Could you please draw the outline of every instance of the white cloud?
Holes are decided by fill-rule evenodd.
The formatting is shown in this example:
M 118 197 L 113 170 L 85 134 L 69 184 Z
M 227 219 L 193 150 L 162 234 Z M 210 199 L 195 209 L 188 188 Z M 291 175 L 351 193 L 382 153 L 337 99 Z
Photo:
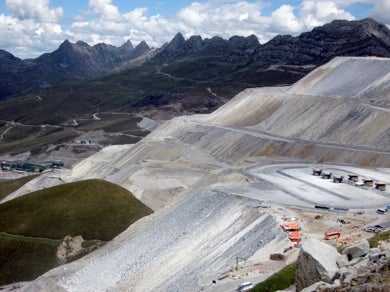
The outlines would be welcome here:
M 111 0 L 89 0 L 88 7 L 92 13 L 96 15 L 99 18 L 112 21 L 119 20 L 121 19 L 121 15 L 117 7 L 113 5 Z
M 48 48 L 54 48 L 59 46 L 59 39 L 63 41 L 64 35 L 60 25 L 51 23 L 38 23 L 31 19 L 20 20 L 14 17 L 0 15 L 0 31 L 2 31 L 0 39 L 0 48 L 4 49 L 14 54 L 19 57 L 25 58 L 30 57 L 36 57 L 44 52 L 48 52 Z
M 323 24 L 331 21 L 335 19 L 340 19 L 353 20 L 354 18 L 352 15 L 338 6 L 342 6 L 342 4 L 338 4 L 334 1 L 322 1 L 308 0 L 304 0 L 301 4 L 300 16 L 301 20 L 307 28 L 312 28 Z
M 201 3 L 194 2 L 188 7 L 183 8 L 179 11 L 178 16 L 181 20 L 188 23 L 189 25 L 194 26 L 200 26 L 206 20 L 207 16 L 208 15 L 203 12 L 204 10 L 204 5 L 200 4 Z
M 272 25 L 275 29 L 275 32 L 278 32 L 286 34 L 288 33 L 292 33 L 294 34 L 299 32 L 302 31 L 302 25 L 295 15 L 294 13 L 294 9 L 295 8 L 290 5 L 282 5 L 281 7 L 274 11 L 271 15 L 271 21 Z
M 17 18 L 21 20 L 32 19 L 38 22 L 58 22 L 63 15 L 63 10 L 61 7 L 53 8 L 49 8 L 49 4 L 50 0 L 6 0 L 6 6 L 9 11 Z
M 390 26 L 390 1 L 388 0 L 375 0 L 373 1 L 374 7 L 373 9 L 369 11 L 369 15 L 377 20 Z
M 244 1 L 205 1 L 202 3 L 192 3 L 191 5 L 180 10 L 177 15 L 178 19 L 186 30 L 184 34 L 188 35 L 188 32 L 192 34 L 198 34 L 204 37 L 211 37 L 217 35 L 227 38 L 235 34 L 244 35 L 246 36 L 258 32 L 261 27 L 267 24 L 267 19 L 261 16 L 261 10 L 264 6 L 259 2 L 255 3 L 251 3 Z
M 354 16 L 347 12 L 348 6 L 360 2 L 373 3 L 373 9 L 369 12 L 371 16 L 386 23 L 390 23 L 390 1 L 386 0 L 303 0 L 295 6 L 289 5 L 281 5 L 265 16 L 264 12 L 269 6 L 271 0 L 251 2 L 240 0 L 206 0 L 194 2 L 169 16 L 151 15 L 146 7 L 141 7 L 128 11 L 120 11 L 113 0 L 89 0 L 85 10 L 65 24 L 61 22 L 65 19 L 62 7 L 50 7 L 50 0 L 6 0 L 6 7 L 12 15 L 0 15 L 0 47 L 22 58 L 35 57 L 42 53 L 55 50 L 64 39 L 72 41 L 82 40 L 92 45 L 100 42 L 104 42 L 119 46 L 129 39 L 135 45 L 144 40 L 151 46 L 160 46 L 164 43 L 170 41 L 177 32 L 182 32 L 187 38 L 193 35 L 200 35 L 204 38 L 209 38 L 217 35 L 226 39 L 234 35 L 247 36 L 251 34 L 257 35 L 262 44 L 278 34 L 291 34 L 295 35 L 336 19 L 354 19 Z

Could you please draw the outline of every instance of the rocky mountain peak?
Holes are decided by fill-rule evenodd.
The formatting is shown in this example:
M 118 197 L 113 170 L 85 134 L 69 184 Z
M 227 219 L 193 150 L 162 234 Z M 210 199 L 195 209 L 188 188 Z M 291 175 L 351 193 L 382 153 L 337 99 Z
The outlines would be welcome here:
M 373 19 L 371 18 L 367 18 L 361 21 L 362 28 L 366 33 L 366 34 L 370 36 L 374 36 L 379 39 L 388 40 L 387 45 L 390 46 L 390 40 L 389 42 L 390 36 L 390 29 L 385 25 L 377 22 Z
M 289 35 L 281 36 L 277 36 L 262 46 L 259 52 L 259 59 L 266 63 L 288 63 L 293 65 L 312 64 L 320 65 L 326 62 L 336 56 L 365 56 L 369 55 L 382 56 L 386 57 L 390 56 L 390 34 L 388 28 L 370 18 L 356 21 L 336 20 L 322 26 L 316 27 L 312 31 L 303 33 L 297 37 L 293 37 Z
M 253 34 L 249 36 L 246 39 L 248 44 L 250 44 L 252 46 L 256 46 L 260 45 L 260 43 L 258 37 L 255 35 Z
M 76 42 L 76 43 L 77 46 L 88 47 L 86 48 L 90 47 L 86 42 L 80 40 Z
M 191 36 L 186 42 L 186 46 L 191 49 L 195 51 L 201 49 L 203 45 L 203 42 L 202 37 L 197 35 L 198 36 L 193 35 L 195 36 Z
M 135 58 L 142 55 L 148 51 L 150 50 L 150 48 L 148 44 L 144 41 L 143 41 L 139 43 L 132 52 L 132 56 Z
M 245 50 L 251 49 L 252 51 L 260 46 L 260 44 L 256 36 L 253 35 L 248 37 L 238 36 L 233 36 L 228 40 L 228 44 L 234 48 L 234 49 Z
M 16 57 L 12 54 L 4 50 L 0 50 L 0 62 L 6 61 L 8 62 L 12 61 L 10 62 L 18 62 L 22 60 Z
M 137 50 L 143 50 L 145 51 L 150 49 L 150 46 L 144 41 L 140 42 L 136 47 Z
M 71 52 L 72 50 L 73 52 L 73 44 L 67 39 L 62 43 L 61 43 L 57 50 L 56 50 L 52 53 L 58 53 L 62 54 Z M 49 53 L 46 53 L 41 56 L 45 56 Z
M 169 42 L 166 48 L 166 50 L 174 51 L 182 49 L 183 45 L 185 44 L 185 40 L 182 34 L 180 33 L 181 32 L 177 33 L 175 37 Z
M 210 39 L 205 39 L 204 44 L 205 42 L 205 47 L 213 48 L 220 47 L 224 47 L 228 44 L 227 43 L 223 38 L 218 36 L 215 36 Z
M 132 51 L 134 48 L 130 40 L 128 40 L 119 48 L 122 50 L 128 51 Z

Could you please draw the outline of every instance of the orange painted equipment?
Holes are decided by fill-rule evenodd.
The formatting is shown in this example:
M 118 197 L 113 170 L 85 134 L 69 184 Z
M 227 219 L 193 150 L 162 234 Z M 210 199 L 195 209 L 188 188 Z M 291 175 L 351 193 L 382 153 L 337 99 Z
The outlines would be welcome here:
M 340 237 L 340 232 L 336 231 L 328 231 L 330 232 L 326 232 L 325 235 L 325 239 L 327 240 L 336 239 Z
M 301 241 L 301 237 L 299 232 L 297 231 L 291 231 L 293 232 L 289 232 L 288 237 L 289 238 L 291 242 L 298 243 Z
M 284 231 L 300 231 L 301 228 L 300 227 L 298 223 L 294 222 L 287 222 L 289 223 L 283 224 L 281 226 Z

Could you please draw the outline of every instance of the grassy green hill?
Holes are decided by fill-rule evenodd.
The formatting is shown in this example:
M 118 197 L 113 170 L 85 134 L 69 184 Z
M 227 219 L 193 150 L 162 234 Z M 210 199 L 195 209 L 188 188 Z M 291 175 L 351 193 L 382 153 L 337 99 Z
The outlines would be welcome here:
M 112 183 L 100 180 L 86 180 L 45 189 L 25 195 L 0 205 L 0 285 L 25 280 L 31 280 L 48 270 L 58 265 L 56 252 L 59 245 L 67 235 L 75 236 L 82 235 L 85 240 L 84 246 L 93 245 L 96 240 L 105 242 L 110 240 L 123 231 L 130 225 L 139 219 L 152 213 L 151 209 L 146 206 L 125 189 Z
M 29 181 L 38 176 L 35 175 L 32 175 L 24 177 L 17 179 L 9 180 L 0 182 L 0 200 L 1 200 L 10 194 L 18 189 Z
M 1 119 L 0 124 L 0 135 L 10 127 L 5 121 L 14 121 L 24 125 L 15 125 L 4 135 L 4 139 L 0 141 L 0 154 L 17 153 L 30 150 L 37 151 L 47 144 L 59 144 L 72 139 L 85 129 L 81 126 L 72 126 L 73 120 L 82 121 L 88 120 L 88 130 L 95 130 L 102 129 L 109 133 L 114 132 L 112 127 L 120 124 L 122 129 L 133 131 L 137 129 L 136 124 L 139 120 L 135 113 L 149 109 L 161 110 L 175 107 L 179 108 L 176 114 L 189 113 L 200 113 L 214 110 L 224 102 L 220 99 L 228 100 L 247 87 L 265 86 L 292 83 L 301 78 L 304 74 L 294 74 L 280 70 L 270 71 L 256 63 L 232 65 L 231 62 L 220 60 L 212 62 L 200 58 L 173 62 L 168 65 L 146 65 L 129 69 L 107 76 L 87 80 L 67 82 L 48 88 L 31 90 L 28 95 L 0 102 Z M 125 121 L 123 117 L 105 116 L 102 120 L 108 124 L 92 120 L 92 113 L 113 112 L 130 112 Z M 39 127 L 44 124 L 57 125 L 60 128 Z M 125 143 L 132 143 L 136 141 L 132 140 Z M 111 141 L 112 145 L 117 142 Z

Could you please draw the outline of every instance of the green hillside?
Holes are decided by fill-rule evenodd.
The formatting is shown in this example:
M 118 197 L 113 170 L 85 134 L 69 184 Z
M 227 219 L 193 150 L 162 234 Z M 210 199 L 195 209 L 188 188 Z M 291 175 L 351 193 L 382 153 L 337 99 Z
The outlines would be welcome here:
M 9 180 L 0 182 L 0 200 L 1 200 L 10 194 L 18 189 L 29 181 L 37 177 L 37 175 L 29 175 L 31 176 L 27 176 L 17 179 Z
M 45 189 L 25 195 L 0 205 L 0 285 L 18 281 L 31 280 L 48 270 L 58 265 L 56 253 L 58 247 L 66 235 L 76 236 L 81 234 L 86 241 L 82 243 L 85 247 L 110 240 L 123 231 L 130 225 L 139 219 L 152 213 L 151 209 L 146 206 L 125 189 L 112 183 L 100 180 L 87 180 L 78 182 L 66 184 Z
M 141 133 L 136 124 L 140 119 L 137 113 L 150 109 L 160 111 L 164 108 L 179 108 L 177 115 L 185 113 L 205 113 L 216 109 L 226 101 L 247 87 L 266 86 L 293 83 L 305 74 L 294 74 L 281 70 L 267 70 L 263 65 L 255 63 L 233 64 L 227 60 L 209 60 L 202 57 L 196 57 L 178 61 L 165 65 L 145 65 L 125 70 L 114 74 L 92 79 L 77 81 L 67 81 L 49 88 L 35 89 L 24 96 L 0 102 L 1 119 L 0 124 L 0 134 L 7 131 L 0 143 L 0 154 L 17 153 L 28 151 L 39 152 L 45 145 L 62 143 L 73 139 L 80 134 L 80 131 L 103 130 L 108 133 L 114 133 L 118 126 L 123 130 L 132 132 L 124 134 L 134 135 L 134 130 L 138 139 L 119 140 L 111 139 L 110 144 L 134 143 L 147 133 Z M 106 112 L 101 121 L 92 120 L 92 115 L 99 111 L 99 117 Z M 125 112 L 130 114 L 119 117 L 114 115 L 108 116 L 109 112 Z M 9 130 L 10 124 L 6 122 L 14 121 L 18 123 Z M 56 128 L 41 126 L 46 124 L 60 126 Z M 74 126 L 73 120 L 77 120 L 79 126 Z

